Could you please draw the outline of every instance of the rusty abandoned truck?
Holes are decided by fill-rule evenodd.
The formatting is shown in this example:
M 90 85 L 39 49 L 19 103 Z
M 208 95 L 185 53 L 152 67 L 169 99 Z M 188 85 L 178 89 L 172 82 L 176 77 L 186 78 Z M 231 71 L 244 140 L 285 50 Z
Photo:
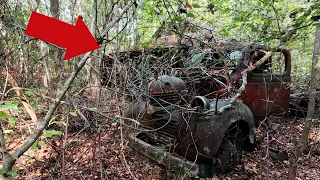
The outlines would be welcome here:
M 283 49 L 272 50 L 266 46 L 249 42 L 243 42 L 232 39 L 211 40 L 207 37 L 203 44 L 199 43 L 198 38 L 191 37 L 182 39 L 170 40 L 170 45 L 166 44 L 169 40 L 165 40 L 161 48 L 157 47 L 145 49 L 133 49 L 120 52 L 117 60 L 123 63 L 129 63 L 132 69 L 142 69 L 138 74 L 139 77 L 148 76 L 152 78 L 144 83 L 134 81 L 129 88 L 134 97 L 131 104 L 127 109 L 125 114 L 126 118 L 131 118 L 139 122 L 139 132 L 130 135 L 130 144 L 133 148 L 159 163 L 164 165 L 177 172 L 189 172 L 196 176 L 207 177 L 226 172 L 238 164 L 244 151 L 255 143 L 254 128 L 254 118 L 263 117 L 272 113 L 281 113 L 288 110 L 290 95 L 288 84 L 290 80 L 291 62 L 290 51 Z M 277 52 L 270 57 L 259 67 L 248 73 L 245 89 L 236 102 L 230 102 L 230 98 L 235 95 L 242 82 L 241 71 L 265 56 L 265 51 Z M 104 69 L 114 63 L 115 59 L 110 54 L 104 63 Z M 143 69 L 150 69 L 152 74 L 145 73 Z M 146 89 L 145 93 L 141 93 L 141 89 Z M 104 83 L 111 83 L 105 79 Z

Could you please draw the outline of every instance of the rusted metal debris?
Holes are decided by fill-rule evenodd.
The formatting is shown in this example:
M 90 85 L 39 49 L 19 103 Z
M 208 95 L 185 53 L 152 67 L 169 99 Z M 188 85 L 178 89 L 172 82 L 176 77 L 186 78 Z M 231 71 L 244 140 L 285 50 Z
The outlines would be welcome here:
M 268 151 L 269 154 L 268 154 L 273 160 L 277 161 L 281 161 L 288 160 L 289 158 L 289 156 L 287 152 L 285 151 L 272 148 L 269 148 Z

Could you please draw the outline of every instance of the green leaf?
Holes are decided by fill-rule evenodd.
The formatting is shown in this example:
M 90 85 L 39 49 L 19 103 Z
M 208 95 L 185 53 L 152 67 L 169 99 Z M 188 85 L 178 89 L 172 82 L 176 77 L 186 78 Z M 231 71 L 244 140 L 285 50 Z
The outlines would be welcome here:
M 63 132 L 61 131 L 51 130 L 47 130 L 44 132 L 44 136 L 47 137 L 51 138 L 52 136 L 59 135 L 63 135 Z
M 2 111 L 0 111 L 0 120 L 7 118 L 8 115 Z
M 41 141 L 33 143 L 33 145 L 31 147 L 32 151 L 33 150 L 37 148 L 37 144 L 38 145 L 41 147 L 45 146 L 45 142 L 44 141 Z
M 97 110 L 97 108 L 95 107 L 93 108 L 89 108 L 89 111 L 93 111 L 96 112 Z
M 9 171 L 5 174 L 12 176 L 17 176 L 18 174 L 16 170 L 12 170 L 10 171 Z
M 0 105 L 0 109 L 5 110 L 18 110 L 18 107 L 19 103 L 18 102 L 10 101 L 5 101 L 3 105 Z
M 7 114 L 2 111 L 0 111 L 0 120 L 4 119 L 8 119 L 9 125 L 12 127 L 14 127 L 15 121 L 13 117 Z
M 56 116 L 53 116 L 50 121 L 49 124 L 49 126 L 53 124 L 59 124 L 57 125 L 61 124 L 65 126 L 66 126 L 66 124 L 64 120 L 65 119 L 57 120 L 59 121 L 54 121 L 56 118 Z M 69 113 L 70 115 L 70 112 Z
M 6 173 L 6 170 L 2 169 L 0 169 L 0 175 L 2 175 Z
M 34 142 L 30 148 L 32 150 L 36 149 L 37 145 L 37 142 L 35 142 L 35 144 Z
M 76 110 L 70 110 L 69 113 L 71 116 L 77 116 Z
M 56 124 L 66 126 L 67 125 L 66 122 L 65 123 L 63 118 L 61 121 L 55 121 L 50 124 Z
M 191 5 L 193 6 L 191 7 L 195 8 L 199 8 L 202 7 L 198 4 L 195 3 Z
M 222 29 L 220 32 L 221 34 L 227 37 L 229 36 L 229 31 L 226 29 Z
M 54 121 L 56 118 L 56 116 L 54 116 L 50 119 L 49 124 L 49 126 L 54 123 Z
M 194 18 L 196 17 L 195 14 L 194 14 L 190 12 L 188 12 L 187 17 Z
M 160 52 L 163 50 L 161 49 L 165 47 L 165 42 L 162 42 L 158 44 L 158 50 L 156 51 Z
M 39 141 L 38 144 L 40 146 L 45 146 L 45 142 L 43 141 Z
M 25 91 L 24 94 L 28 96 L 31 96 L 35 94 L 34 92 L 30 91 Z
M 146 42 L 145 42 L 141 44 L 143 48 L 148 48 L 152 42 L 150 41 Z

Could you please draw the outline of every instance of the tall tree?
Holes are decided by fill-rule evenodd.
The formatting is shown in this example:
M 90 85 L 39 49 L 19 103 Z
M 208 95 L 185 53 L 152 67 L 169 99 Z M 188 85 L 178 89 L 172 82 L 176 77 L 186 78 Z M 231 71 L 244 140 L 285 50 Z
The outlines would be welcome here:
M 63 68 L 62 67 L 63 65 L 61 60 L 62 54 L 59 50 L 59 48 L 55 47 L 54 47 L 52 51 L 53 51 L 54 60 L 55 70 L 54 86 L 59 87 L 60 87 L 59 83 L 61 83 L 63 72 L 62 73 Z M 60 18 L 59 1 L 60 0 L 50 0 L 50 11 L 53 18 L 58 19 Z
M 297 160 L 301 155 L 306 148 L 306 147 L 308 140 L 308 135 L 309 135 L 312 123 L 312 119 L 314 115 L 315 107 L 315 100 L 316 96 L 317 82 L 316 78 L 318 71 L 318 64 L 320 53 L 320 26 L 319 24 L 316 28 L 313 57 L 311 77 L 309 89 L 309 101 L 307 115 L 304 126 L 301 138 L 300 139 L 293 155 L 290 159 L 290 164 L 288 178 L 290 180 L 295 180 L 296 178 L 297 166 Z

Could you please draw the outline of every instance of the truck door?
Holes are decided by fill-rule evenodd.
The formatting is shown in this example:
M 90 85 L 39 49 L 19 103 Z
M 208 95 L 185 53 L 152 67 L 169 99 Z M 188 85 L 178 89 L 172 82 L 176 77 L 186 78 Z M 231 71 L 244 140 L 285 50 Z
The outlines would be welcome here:
M 255 117 L 263 117 L 269 114 L 277 113 L 281 113 L 287 111 L 289 107 L 290 93 L 290 89 L 288 85 L 291 81 L 290 75 L 291 67 L 291 56 L 289 51 L 284 49 L 279 49 L 266 63 L 260 68 L 253 71 L 248 74 L 248 79 L 244 94 L 243 95 L 243 102 L 250 108 L 252 112 Z

